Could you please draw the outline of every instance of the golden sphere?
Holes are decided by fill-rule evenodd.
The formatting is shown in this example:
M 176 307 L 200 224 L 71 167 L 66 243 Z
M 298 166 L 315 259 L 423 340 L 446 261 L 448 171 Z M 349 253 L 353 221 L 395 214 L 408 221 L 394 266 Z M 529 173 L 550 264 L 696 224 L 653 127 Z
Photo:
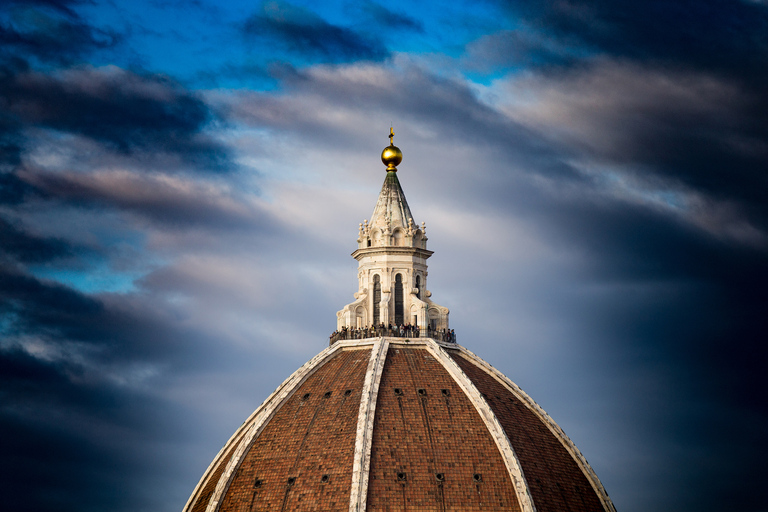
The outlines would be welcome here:
M 402 153 L 400 149 L 394 145 L 390 145 L 383 150 L 381 155 L 381 159 L 383 163 L 387 166 L 387 171 L 397 171 L 396 166 L 400 164 L 402 160 Z

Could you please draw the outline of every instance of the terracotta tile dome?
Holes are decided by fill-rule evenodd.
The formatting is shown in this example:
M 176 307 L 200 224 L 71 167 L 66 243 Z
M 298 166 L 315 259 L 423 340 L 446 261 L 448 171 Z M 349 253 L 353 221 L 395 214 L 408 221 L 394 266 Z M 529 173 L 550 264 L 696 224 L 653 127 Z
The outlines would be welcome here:
M 359 288 L 354 301 L 337 313 L 337 328 L 328 347 L 289 377 L 242 425 L 214 459 L 190 497 L 184 512 L 317 511 L 438 511 L 615 512 L 615 508 L 594 472 L 574 444 L 545 412 L 513 382 L 459 344 L 448 326 L 448 309 L 433 302 L 427 285 L 426 227 L 415 225 L 394 169 L 389 169 L 371 220 L 360 224 L 357 251 Z
M 593 471 L 563 431 L 517 386 L 461 345 L 422 338 L 411 340 L 383 337 L 334 343 L 288 379 L 254 412 L 216 457 L 192 495 L 185 509 L 193 512 L 216 511 L 459 510 L 468 511 L 502 510 L 591 512 L 616 510 Z

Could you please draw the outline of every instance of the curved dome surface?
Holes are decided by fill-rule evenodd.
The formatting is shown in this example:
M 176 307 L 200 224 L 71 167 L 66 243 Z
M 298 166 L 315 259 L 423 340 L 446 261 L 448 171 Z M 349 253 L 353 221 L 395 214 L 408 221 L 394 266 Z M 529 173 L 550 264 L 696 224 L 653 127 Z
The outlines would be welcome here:
M 192 494 L 184 510 L 191 512 L 238 511 L 450 511 L 518 510 L 522 512 L 570 512 L 616 511 L 606 492 L 583 456 L 553 420 L 514 383 L 460 345 L 423 338 L 412 339 L 382 337 L 336 342 L 296 371 L 249 417 L 217 455 Z

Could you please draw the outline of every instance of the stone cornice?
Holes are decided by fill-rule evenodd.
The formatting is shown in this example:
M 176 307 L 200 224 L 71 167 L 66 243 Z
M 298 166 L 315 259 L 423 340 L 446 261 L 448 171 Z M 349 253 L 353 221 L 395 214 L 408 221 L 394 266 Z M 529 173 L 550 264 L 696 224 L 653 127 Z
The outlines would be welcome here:
M 417 255 L 425 259 L 429 258 L 433 253 L 433 251 L 419 248 L 403 246 L 379 246 L 375 247 L 369 247 L 358 249 L 351 254 L 358 262 L 363 256 L 380 255 Z

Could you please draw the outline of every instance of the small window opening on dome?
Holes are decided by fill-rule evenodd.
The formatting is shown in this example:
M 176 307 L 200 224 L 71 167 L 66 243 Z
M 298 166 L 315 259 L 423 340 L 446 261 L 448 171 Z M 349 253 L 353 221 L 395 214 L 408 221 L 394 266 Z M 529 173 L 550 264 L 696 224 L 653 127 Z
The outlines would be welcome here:
M 403 396 L 404 393 L 403 393 L 402 389 L 398 388 L 394 388 L 394 394 L 397 396 Z
M 435 477 L 438 482 L 443 482 L 445 481 L 445 477 L 444 473 L 435 473 Z
M 348 396 L 353 392 L 351 391 L 353 390 L 349 389 L 344 392 L 344 396 Z
M 426 389 L 420 388 L 422 389 L 418 389 L 417 392 L 420 396 L 426 396 L 427 394 Z
M 397 475 L 397 480 L 403 482 L 407 480 L 407 476 L 405 472 L 398 472 Z
M 441 389 L 441 394 L 444 396 L 450 396 L 450 391 L 447 389 Z
M 329 391 L 327 392 L 322 396 L 326 399 L 330 398 L 332 394 L 332 393 L 333 392 Z
M 329 480 L 329 475 L 327 474 L 323 474 L 321 478 L 321 483 L 327 483 Z
M 295 481 L 296 481 L 296 477 L 289 477 L 287 481 L 287 485 L 290 486 L 294 485 Z
M 256 478 L 254 482 L 254 488 L 260 488 L 262 485 L 262 480 L 258 478 Z
M 482 482 L 482 474 L 478 473 L 474 473 L 473 476 L 473 481 L 477 483 Z
M 303 395 L 302 400 L 305 401 L 309 399 L 310 395 L 310 393 L 305 393 L 307 394 Z

